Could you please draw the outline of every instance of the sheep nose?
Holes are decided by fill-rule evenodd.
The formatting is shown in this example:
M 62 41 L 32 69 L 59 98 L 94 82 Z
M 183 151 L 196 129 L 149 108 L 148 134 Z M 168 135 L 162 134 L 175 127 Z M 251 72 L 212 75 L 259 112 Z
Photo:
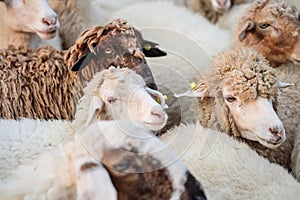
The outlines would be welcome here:
M 270 132 L 275 136 L 281 139 L 283 136 L 283 130 L 279 129 L 281 128 L 274 127 L 276 128 L 269 128 Z
M 52 26 L 56 25 L 57 21 L 57 16 L 54 16 L 50 17 L 46 17 L 42 18 L 42 23 L 48 26 L 52 25 Z
M 155 109 L 154 107 L 151 111 L 151 115 L 152 115 L 160 119 L 163 119 L 164 117 L 164 111 L 163 113 L 162 109 L 159 109 L 155 107 Z
M 223 8 L 224 6 L 225 8 L 226 4 L 227 0 L 217 0 L 218 5 Z

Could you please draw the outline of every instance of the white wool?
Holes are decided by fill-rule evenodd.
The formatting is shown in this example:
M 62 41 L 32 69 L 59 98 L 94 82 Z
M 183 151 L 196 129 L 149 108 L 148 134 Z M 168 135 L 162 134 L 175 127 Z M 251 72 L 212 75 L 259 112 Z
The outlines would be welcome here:
M 68 141 L 74 137 L 75 126 L 71 122 L 60 120 L 56 120 L 50 121 L 42 120 L 22 119 L 18 121 L 14 120 L 5 120 L 1 119 L 0 122 L 0 146 L 2 147 L 0 153 L 0 178 L 7 177 L 14 168 L 18 165 L 28 163 L 37 158 L 40 154 L 42 152 L 50 150 Z
M 300 184 L 284 169 L 280 165 L 272 164 L 252 150 L 247 145 L 236 140 L 223 133 L 213 130 L 205 128 L 198 124 L 189 124 L 187 125 L 181 124 L 162 136 L 161 140 L 171 147 L 180 157 L 191 172 L 202 184 L 207 195 L 213 199 L 231 200 L 250 199 L 256 200 L 275 199 L 298 199 L 300 194 Z

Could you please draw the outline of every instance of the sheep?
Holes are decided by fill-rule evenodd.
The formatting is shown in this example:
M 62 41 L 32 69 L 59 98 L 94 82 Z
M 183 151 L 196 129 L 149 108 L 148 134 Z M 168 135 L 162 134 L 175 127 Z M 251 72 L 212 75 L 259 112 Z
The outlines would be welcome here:
M 107 68 L 112 65 L 134 69 L 143 76 L 147 85 L 153 89 L 157 89 L 151 72 L 143 55 L 140 50 L 144 41 L 141 34 L 138 30 L 121 20 L 115 20 L 103 27 L 97 26 L 85 31 L 78 39 L 75 45 L 71 47 L 68 51 L 57 51 L 51 47 L 41 48 L 33 50 L 22 47 L 18 48 L 11 46 L 8 49 L 0 50 L 0 73 L 1 81 L 0 86 L 2 94 L 0 98 L 0 117 L 7 119 L 18 119 L 24 117 L 28 118 L 51 119 L 74 119 L 75 109 L 75 105 L 82 94 L 82 89 L 85 85 L 93 76 L 97 72 Z
M 177 0 L 180 1 L 184 1 L 184 5 L 191 10 L 195 12 L 197 12 L 206 17 L 209 21 L 213 23 L 217 23 L 217 22 L 223 14 L 227 12 L 235 5 L 251 2 L 253 0 Z
M 299 66 L 300 54 L 300 30 L 299 13 L 296 8 L 281 0 L 256 0 L 239 21 L 236 39 L 237 43 L 243 46 L 252 48 L 259 52 L 268 59 L 271 65 L 275 67 L 285 62 L 292 62 Z
M 299 120 L 299 109 L 292 107 L 294 110 L 290 111 L 290 106 L 299 104 L 299 92 L 296 87 L 288 83 L 292 80 L 300 77 L 286 77 L 287 84 L 276 80 L 276 72 L 262 55 L 251 49 L 243 48 L 236 48 L 227 52 L 226 51 L 214 58 L 212 65 L 207 68 L 197 86 L 192 90 L 182 94 L 176 94 L 177 98 L 183 95 L 188 96 L 198 97 L 199 122 L 205 127 L 216 129 L 245 142 L 259 154 L 289 170 L 291 162 L 291 153 L 293 148 L 294 134 L 294 130 Z M 279 88 L 290 86 L 280 93 Z M 295 95 L 292 99 L 289 97 Z
M 59 50 L 61 49 L 61 42 L 59 37 L 55 37 L 59 27 L 59 22 L 56 14 L 49 6 L 47 0 L 26 0 L 28 1 L 12 0 L 9 1 L 5 0 L 0 0 L 0 11 L 1 15 L 0 20 L 0 49 L 7 48 L 10 43 L 17 46 L 25 46 L 33 49 L 47 45 L 52 45 Z
M 167 116 L 163 109 L 166 107 L 162 94 L 149 88 L 145 87 L 145 83 L 142 78 L 133 71 L 126 68 L 122 69 L 112 67 L 101 72 L 97 73 L 94 77 L 84 89 L 84 95 L 80 100 L 78 104 L 74 122 L 64 120 L 54 121 L 23 119 L 19 121 L 11 120 L 0 120 L 0 146 L 3 147 L 0 154 L 1 160 L 1 177 L 9 175 L 9 170 L 22 163 L 28 162 L 28 159 L 34 159 L 41 151 L 51 149 L 59 144 L 67 141 L 74 136 L 75 130 L 79 130 L 87 124 L 92 123 L 94 118 L 98 120 L 127 119 L 131 119 L 140 122 L 146 127 L 154 131 L 163 128 L 167 120 Z M 153 97 L 159 99 L 159 105 Z M 89 113 L 97 114 L 95 116 Z
M 152 135 L 148 129 L 138 126 L 135 122 L 126 120 L 119 120 L 117 121 L 98 121 L 87 126 L 87 128 L 77 133 L 75 140 L 67 143 L 59 148 L 43 154 L 36 160 L 29 164 L 21 166 L 15 170 L 14 175 L 7 179 L 1 180 L 0 185 L 1 199 L 40 198 L 55 199 L 99 199 L 103 198 L 103 193 L 107 192 L 110 196 L 104 199 L 139 199 L 206 199 L 205 194 L 200 184 L 188 171 L 184 164 L 179 160 L 174 152 L 167 148 L 159 139 Z
M 169 130 L 163 135 L 160 138 L 164 143 L 178 154 L 181 159 L 197 180 L 200 180 L 206 194 L 209 198 L 217 200 L 230 200 L 251 199 L 255 200 L 276 199 L 298 199 L 300 195 L 300 184 L 285 170 L 280 166 L 270 162 L 266 159 L 260 156 L 247 145 L 234 139 L 223 133 L 218 131 L 202 127 L 199 122 L 194 124 L 182 124 Z

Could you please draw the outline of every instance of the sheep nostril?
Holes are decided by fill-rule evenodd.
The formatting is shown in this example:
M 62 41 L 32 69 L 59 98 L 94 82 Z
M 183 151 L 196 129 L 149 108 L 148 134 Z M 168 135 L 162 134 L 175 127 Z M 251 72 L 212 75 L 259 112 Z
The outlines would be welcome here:
M 153 115 L 159 118 L 162 118 L 163 116 L 161 112 L 155 111 L 152 110 L 151 113 L 151 115 Z
M 55 18 L 42 18 L 42 23 L 48 26 L 53 25 L 55 25 L 57 21 L 57 17 L 53 17 Z
M 277 128 L 269 128 L 270 131 L 274 136 L 279 137 L 281 138 L 283 135 L 283 131 L 281 129 Z

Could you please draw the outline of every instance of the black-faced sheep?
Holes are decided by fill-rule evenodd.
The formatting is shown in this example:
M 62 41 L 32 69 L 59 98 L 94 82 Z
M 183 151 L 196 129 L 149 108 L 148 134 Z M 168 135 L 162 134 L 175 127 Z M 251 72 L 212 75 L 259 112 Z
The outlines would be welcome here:
M 59 24 L 56 13 L 49 7 L 47 0 L 29 0 L 25 1 L 15 0 L 0 0 L 0 48 L 7 48 L 11 44 L 17 46 L 24 46 L 32 48 L 42 47 L 48 44 L 53 45 L 56 49 L 61 49 L 60 39 L 57 37 L 52 40 L 48 40 L 53 38 L 57 35 Z
M 43 154 L 32 163 L 17 168 L 12 177 L 0 181 L 0 190 L 2 199 L 38 198 L 57 199 L 85 199 L 89 197 L 93 199 L 101 199 L 105 193 L 108 194 L 105 198 L 118 199 L 156 199 L 160 200 L 169 199 L 175 199 L 190 200 L 194 199 L 205 200 L 206 198 L 200 184 L 188 171 L 184 164 L 179 160 L 174 152 L 169 149 L 147 129 L 138 126 L 132 121 L 100 121 L 90 125 L 85 129 L 77 133 L 75 140 L 65 144 L 59 148 Z
M 244 141 L 261 155 L 273 162 L 277 163 L 290 170 L 291 157 L 291 153 L 293 146 L 294 132 L 288 132 L 295 126 L 292 119 L 288 119 L 289 117 L 287 108 L 290 106 L 290 101 L 281 96 L 280 87 L 286 87 L 287 85 L 277 81 L 275 73 L 275 69 L 271 68 L 269 62 L 260 54 L 250 49 L 238 48 L 228 52 L 225 52 L 214 58 L 213 63 L 203 74 L 202 78 L 196 88 L 184 94 L 185 95 L 198 96 L 199 120 L 203 126 L 213 128 Z M 290 90 L 295 91 L 290 94 L 297 93 L 297 88 L 290 86 Z M 288 131 L 286 135 L 283 124 Z
M 0 146 L 2 146 L 0 153 L 1 160 L 0 161 L 0 177 L 2 178 L 8 175 L 10 170 L 23 163 L 36 158 L 42 152 L 53 148 L 67 141 L 72 140 L 76 131 L 83 129 L 90 123 L 92 123 L 94 118 L 98 120 L 130 119 L 140 123 L 151 130 L 157 130 L 162 128 L 166 124 L 167 116 L 164 111 L 165 105 L 162 94 L 158 92 L 146 87 L 143 79 L 133 71 L 127 68 L 122 69 L 111 67 L 95 75 L 93 79 L 89 82 L 84 90 L 84 95 L 80 100 L 77 106 L 74 122 L 61 120 L 53 121 L 26 119 L 21 119 L 20 121 L 10 120 L 0 120 Z M 156 102 L 156 98 L 160 99 L 160 104 Z
M 95 73 L 107 68 L 112 65 L 123 67 L 127 67 L 133 69 L 144 78 L 147 85 L 151 88 L 156 89 L 153 77 L 141 50 L 144 41 L 140 32 L 133 27 L 120 20 L 116 20 L 103 27 L 94 27 L 82 34 L 78 39 L 75 45 L 70 48 L 67 52 L 63 51 L 57 51 L 50 47 L 42 49 L 32 50 L 21 47 L 19 48 L 10 47 L 7 49 L 0 50 L 0 75 L 1 81 L 0 86 L 2 93 L 0 100 L 0 117 L 8 119 L 18 119 L 22 117 L 46 119 L 73 119 L 74 117 L 76 103 L 82 95 L 82 89 L 87 81 L 91 79 Z M 73 71 L 79 71 L 76 73 L 70 71 L 71 65 Z

